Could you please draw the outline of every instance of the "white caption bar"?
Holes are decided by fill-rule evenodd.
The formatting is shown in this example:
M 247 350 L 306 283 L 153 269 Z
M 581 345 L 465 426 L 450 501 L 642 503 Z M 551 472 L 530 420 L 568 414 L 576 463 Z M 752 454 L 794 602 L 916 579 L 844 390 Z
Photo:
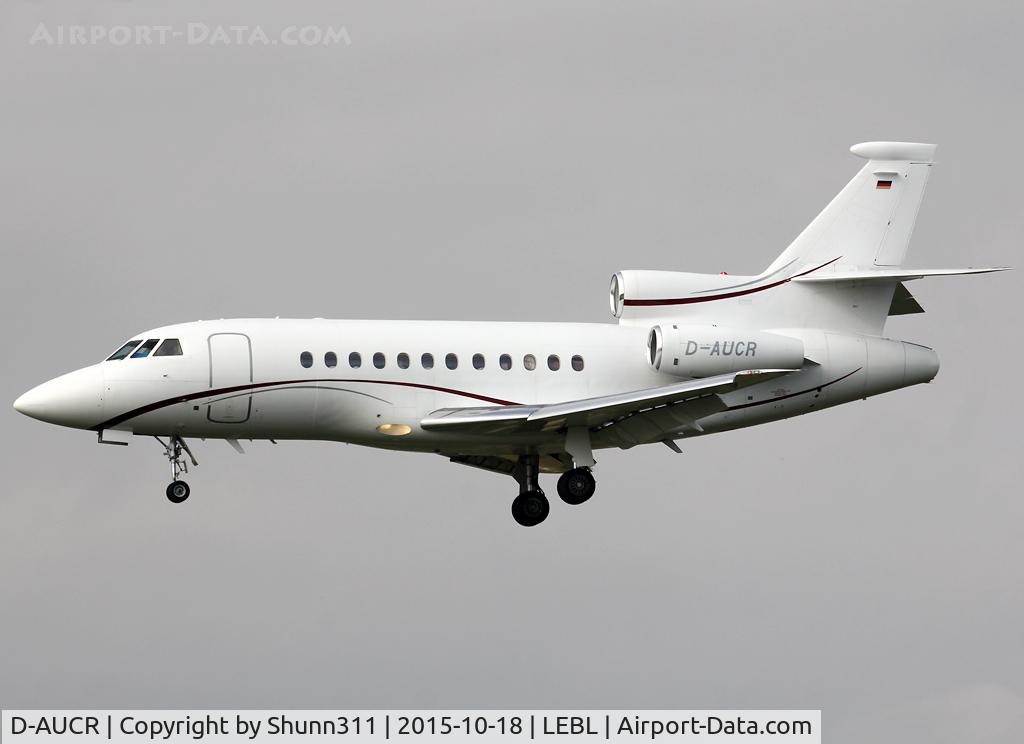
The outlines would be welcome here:
M 261 742 L 334 742 L 344 744 L 363 742 L 407 741 L 422 744 L 430 742 L 564 742 L 571 741 L 724 743 L 765 740 L 778 744 L 821 744 L 821 716 L 819 710 L 638 710 L 630 711 L 428 710 L 424 711 L 344 710 L 255 711 L 231 710 L 101 710 L 4 710 L 0 740 L 6 744 L 23 741 L 40 743 L 105 741 L 132 744 L 202 742 L 225 744 Z

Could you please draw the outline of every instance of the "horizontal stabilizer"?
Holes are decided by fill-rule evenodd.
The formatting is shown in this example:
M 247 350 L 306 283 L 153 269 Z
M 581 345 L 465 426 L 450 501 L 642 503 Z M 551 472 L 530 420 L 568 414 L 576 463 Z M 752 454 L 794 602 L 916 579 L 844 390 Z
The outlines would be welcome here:
M 875 270 L 825 272 L 818 274 L 810 274 L 793 278 L 791 281 L 802 283 L 842 282 L 846 281 L 869 282 L 882 282 L 907 281 L 926 277 L 977 274 L 1009 270 L 1011 267 L 991 267 L 987 268 L 939 269 L 923 269 L 919 270 L 902 268 L 897 269 Z

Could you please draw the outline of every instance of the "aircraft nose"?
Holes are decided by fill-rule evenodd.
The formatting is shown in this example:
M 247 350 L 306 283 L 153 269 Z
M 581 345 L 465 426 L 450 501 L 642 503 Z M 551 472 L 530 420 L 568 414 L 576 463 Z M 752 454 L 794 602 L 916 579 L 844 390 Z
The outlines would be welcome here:
M 14 408 L 21 413 L 44 422 L 77 428 L 89 428 L 102 420 L 103 373 L 99 365 L 93 365 L 61 376 L 33 388 L 19 397 L 13 404 Z

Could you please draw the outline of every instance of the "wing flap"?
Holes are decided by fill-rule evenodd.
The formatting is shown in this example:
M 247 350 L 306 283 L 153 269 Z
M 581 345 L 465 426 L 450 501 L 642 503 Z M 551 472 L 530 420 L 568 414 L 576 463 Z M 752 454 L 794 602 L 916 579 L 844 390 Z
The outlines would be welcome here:
M 545 428 L 559 428 L 570 425 L 598 426 L 626 415 L 640 411 L 738 388 L 735 373 L 707 378 L 703 378 L 652 389 L 644 389 L 606 396 L 567 402 L 545 406 L 530 414 L 528 421 L 532 423 L 543 423 Z
M 425 430 L 472 432 L 478 434 L 498 434 L 529 431 L 549 431 L 567 426 L 600 427 L 640 412 L 733 390 L 770 379 L 788 373 L 794 370 L 749 370 L 741 372 L 686 381 L 665 386 L 546 405 L 527 405 L 442 409 L 433 412 L 421 420 L 421 425 Z
M 505 456 L 491 455 L 478 455 L 444 454 L 451 462 L 506 475 L 514 476 L 517 459 L 517 454 L 511 453 Z M 548 454 L 542 454 L 539 458 L 539 470 L 543 473 L 563 473 L 571 467 L 571 458 L 568 463 L 560 460 L 555 456 Z
M 703 431 L 698 422 L 701 418 L 726 410 L 727 407 L 719 395 L 710 395 L 631 414 L 607 424 L 598 430 L 601 440 L 608 445 L 626 449 L 641 444 L 678 438 L 686 432 L 693 433 Z

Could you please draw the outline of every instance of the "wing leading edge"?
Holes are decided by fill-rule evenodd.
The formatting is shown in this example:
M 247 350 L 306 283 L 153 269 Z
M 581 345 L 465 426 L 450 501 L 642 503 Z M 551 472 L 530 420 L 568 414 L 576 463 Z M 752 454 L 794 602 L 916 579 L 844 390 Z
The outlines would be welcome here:
M 912 269 L 902 268 L 887 270 L 839 271 L 794 277 L 792 281 L 802 283 L 846 282 L 850 281 L 863 282 L 883 282 L 906 281 L 923 278 L 941 276 L 952 276 L 978 274 L 1005 271 L 1011 267 L 990 267 L 986 268 L 938 269 Z
M 707 397 L 749 386 L 795 370 L 748 370 L 740 372 L 686 381 L 664 386 L 550 404 L 438 409 L 421 420 L 421 425 L 425 430 L 461 432 L 483 435 L 553 431 L 569 426 L 585 426 L 593 429 L 609 425 L 627 417 L 653 409 Z

